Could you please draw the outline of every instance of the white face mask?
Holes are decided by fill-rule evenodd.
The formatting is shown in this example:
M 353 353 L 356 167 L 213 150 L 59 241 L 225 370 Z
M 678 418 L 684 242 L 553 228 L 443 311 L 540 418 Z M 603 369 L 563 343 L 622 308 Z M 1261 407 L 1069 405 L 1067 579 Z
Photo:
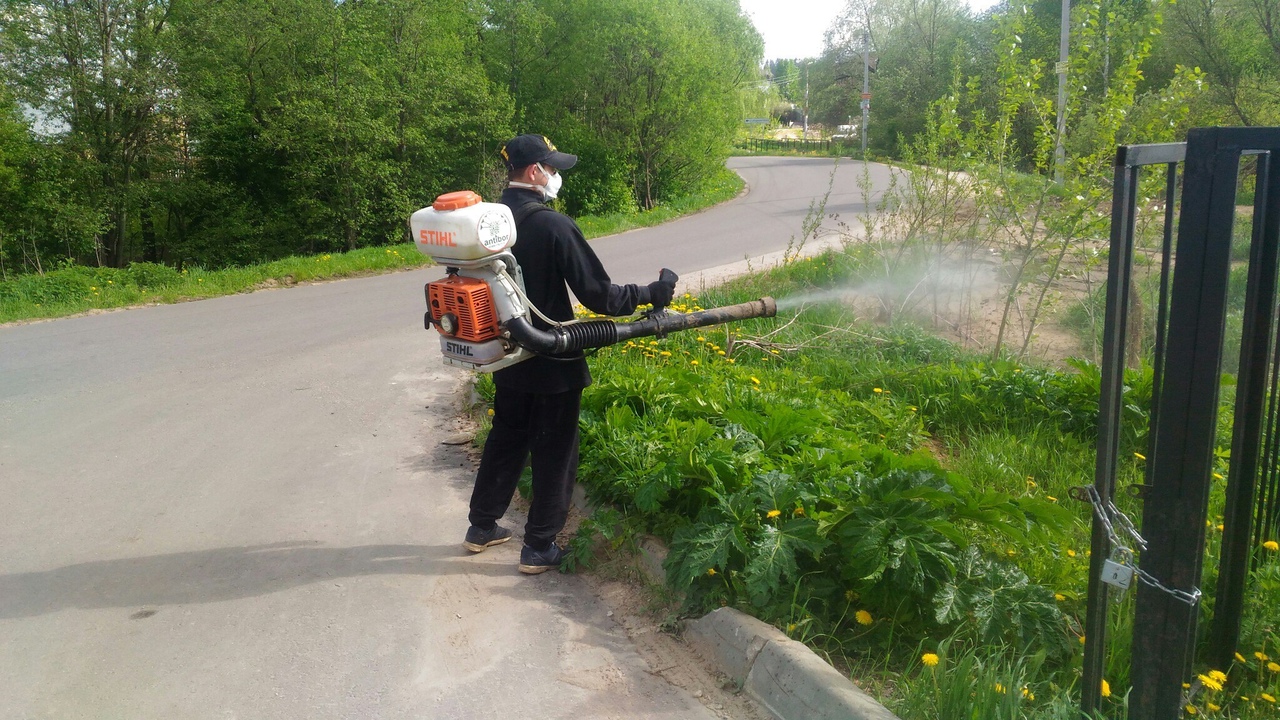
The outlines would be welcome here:
M 547 184 L 541 187 L 545 199 L 555 199 L 563 182 L 562 176 L 558 172 L 554 174 L 549 173 L 541 164 L 537 165 L 547 179 Z
M 553 174 L 549 173 L 541 163 L 535 163 L 535 165 L 547 180 L 546 184 L 542 185 L 536 185 L 528 183 L 518 182 L 509 182 L 509 186 L 539 190 L 545 199 L 549 200 L 557 198 L 558 192 L 562 188 L 563 181 L 562 177 L 559 173 Z

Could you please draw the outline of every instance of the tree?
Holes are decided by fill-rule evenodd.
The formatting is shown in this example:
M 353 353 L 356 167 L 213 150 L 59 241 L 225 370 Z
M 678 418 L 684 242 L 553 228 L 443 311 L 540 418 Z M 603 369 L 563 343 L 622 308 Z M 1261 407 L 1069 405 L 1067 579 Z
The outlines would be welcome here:
M 477 17 L 462 0 L 333 4 L 315 0 L 238 0 L 228 3 L 187 5 L 183 18 L 183 94 L 194 140 L 196 179 L 210 189 L 184 211 L 200 221 L 186 244 L 193 257 L 236 262 L 291 253 L 344 249 L 404 239 L 404 218 L 442 191 L 480 185 L 498 142 L 509 133 L 510 104 L 504 92 L 486 77 L 477 48 Z M 214 198 L 237 209 L 220 217 L 200 199 Z
M 740 120 L 740 87 L 758 82 L 761 40 L 734 0 L 558 0 L 539 0 L 526 17 L 541 17 L 539 37 L 521 45 L 526 53 L 515 95 L 521 131 L 540 132 L 585 158 L 565 191 L 571 212 L 594 212 L 646 208 L 694 188 L 721 166 Z M 494 63 L 506 61 L 510 39 L 499 31 L 488 34 L 485 48 Z M 489 23 L 498 29 L 503 19 L 493 14 Z
M 3 11 L 13 22 L 6 26 L 7 43 L 4 64 L 17 70 L 20 99 L 47 118 L 66 127 L 61 142 L 66 149 L 91 161 L 96 173 L 82 190 L 107 217 L 107 224 L 97 239 L 96 258 L 99 263 L 119 266 L 125 263 L 130 229 L 158 162 L 169 153 L 174 134 L 164 118 L 171 112 L 173 66 L 165 45 L 169 31 L 169 3 L 161 0 L 5 0 Z
M 1161 66 L 1172 67 L 1178 64 L 1200 67 L 1206 72 L 1210 87 L 1205 103 L 1197 108 L 1202 124 L 1274 125 L 1280 122 L 1280 0 L 1181 0 L 1168 10 L 1167 37 L 1157 53 Z
M 870 124 L 870 145 L 878 150 L 895 155 L 900 152 L 899 137 L 912 137 L 923 130 L 929 104 L 944 96 L 957 63 L 965 75 L 972 71 L 973 62 L 965 51 L 965 40 L 976 32 L 977 23 L 958 0 L 850 0 L 827 32 L 823 57 L 814 76 L 822 88 L 814 94 L 815 115 L 828 124 L 839 124 L 860 116 L 860 98 L 863 82 L 863 52 L 864 33 L 870 40 L 875 57 L 873 120 Z

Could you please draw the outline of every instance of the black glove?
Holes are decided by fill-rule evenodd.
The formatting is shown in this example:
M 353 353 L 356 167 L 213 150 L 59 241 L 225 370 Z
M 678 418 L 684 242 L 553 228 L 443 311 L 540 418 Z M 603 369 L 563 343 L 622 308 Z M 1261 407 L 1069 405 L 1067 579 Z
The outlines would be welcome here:
M 673 271 L 663 268 L 657 281 L 648 284 L 649 300 L 655 309 L 661 309 L 670 304 L 674 296 L 675 284 L 679 277 Z

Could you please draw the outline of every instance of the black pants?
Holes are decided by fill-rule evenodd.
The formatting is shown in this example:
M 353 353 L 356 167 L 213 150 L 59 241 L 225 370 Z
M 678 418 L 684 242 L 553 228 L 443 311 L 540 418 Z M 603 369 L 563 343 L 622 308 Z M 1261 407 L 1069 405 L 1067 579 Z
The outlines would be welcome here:
M 531 455 L 532 499 L 525 531 L 525 543 L 538 551 L 548 548 L 565 524 L 579 460 L 579 414 L 582 390 L 553 394 L 533 394 L 497 387 L 494 403 L 493 427 L 486 441 L 471 500 L 469 518 L 471 524 L 488 530 L 504 515 L 512 499 L 526 461 Z

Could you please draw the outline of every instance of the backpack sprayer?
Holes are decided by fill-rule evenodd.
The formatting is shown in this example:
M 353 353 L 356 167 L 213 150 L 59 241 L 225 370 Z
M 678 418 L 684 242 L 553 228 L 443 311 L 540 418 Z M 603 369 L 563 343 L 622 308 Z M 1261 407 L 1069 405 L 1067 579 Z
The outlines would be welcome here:
M 446 277 L 424 285 L 427 307 L 423 323 L 428 330 L 434 325 L 440 336 L 441 350 L 445 365 L 491 373 L 537 355 L 562 354 L 612 345 L 632 338 L 654 336 L 731 321 L 776 315 L 776 303 L 770 296 L 746 303 L 688 313 L 673 313 L 656 306 L 633 323 L 608 320 L 556 321 L 546 317 L 527 299 L 521 271 L 510 249 L 516 243 L 516 224 L 511 209 L 504 204 L 483 202 L 480 196 L 470 190 L 443 194 L 429 207 L 413 213 L 409 223 L 418 250 L 446 268 Z M 547 331 L 533 326 L 530 314 L 536 314 L 552 327 Z M 664 269 L 660 279 L 674 283 L 678 279 L 674 272 Z

